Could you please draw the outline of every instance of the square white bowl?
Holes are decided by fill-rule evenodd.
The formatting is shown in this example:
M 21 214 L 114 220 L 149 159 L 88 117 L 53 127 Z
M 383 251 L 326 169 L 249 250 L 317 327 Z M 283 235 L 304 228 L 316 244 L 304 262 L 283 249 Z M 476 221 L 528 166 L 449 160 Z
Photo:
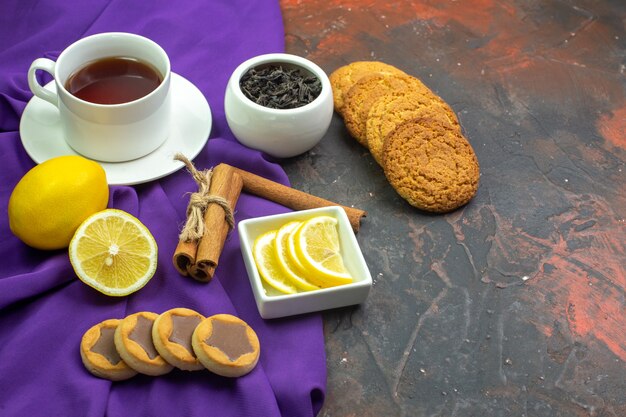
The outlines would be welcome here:
M 331 206 L 243 220 L 238 224 L 238 232 L 240 237 L 242 254 L 260 315 L 265 319 L 276 318 L 312 312 L 362 303 L 366 299 L 372 284 L 372 278 L 346 214 L 342 208 L 337 206 Z M 268 291 L 264 287 L 253 257 L 252 248 L 257 237 L 271 230 L 278 230 L 282 225 L 295 220 L 303 221 L 319 215 L 328 215 L 338 220 L 338 229 L 342 255 L 346 267 L 355 281 L 351 283 L 329 288 L 290 294 Z

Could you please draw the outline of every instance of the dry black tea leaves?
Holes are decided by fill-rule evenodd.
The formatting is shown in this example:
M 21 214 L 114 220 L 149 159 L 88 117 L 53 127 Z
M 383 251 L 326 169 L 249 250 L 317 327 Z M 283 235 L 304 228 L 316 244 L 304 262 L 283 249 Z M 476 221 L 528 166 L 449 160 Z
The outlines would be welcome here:
M 245 73 L 240 80 L 240 86 L 245 96 L 254 102 L 265 107 L 277 109 L 291 109 L 303 106 L 311 102 L 318 97 L 321 92 L 322 86 L 320 81 L 317 77 L 303 75 L 299 68 L 285 69 L 281 66 L 272 65 L 261 68 L 252 68 Z

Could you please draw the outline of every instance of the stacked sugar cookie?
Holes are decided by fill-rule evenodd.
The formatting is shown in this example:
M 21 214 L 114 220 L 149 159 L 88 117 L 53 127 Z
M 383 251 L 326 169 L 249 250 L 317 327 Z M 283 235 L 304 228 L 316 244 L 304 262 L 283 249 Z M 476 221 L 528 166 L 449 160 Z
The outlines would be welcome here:
M 190 371 L 205 369 L 225 377 L 237 377 L 249 373 L 257 364 L 260 352 L 259 340 L 253 329 L 241 319 L 227 314 L 221 314 L 205 317 L 193 310 L 184 308 L 175 308 L 160 314 L 149 312 L 139 312 L 120 319 L 109 319 L 95 325 L 85 332 L 81 340 L 80 351 L 84 366 L 95 376 L 116 381 L 128 379 L 139 373 L 154 376 L 166 374 L 175 368 Z
M 458 120 L 452 108 L 418 79 L 389 64 L 376 61 L 358 61 L 338 68 L 329 77 L 333 91 L 335 109 L 343 118 L 350 135 L 369 150 L 374 158 L 381 166 L 389 182 L 399 195 L 415 207 L 426 211 L 442 213 L 451 211 L 469 202 L 476 193 L 479 181 L 479 165 L 473 149 L 463 134 Z

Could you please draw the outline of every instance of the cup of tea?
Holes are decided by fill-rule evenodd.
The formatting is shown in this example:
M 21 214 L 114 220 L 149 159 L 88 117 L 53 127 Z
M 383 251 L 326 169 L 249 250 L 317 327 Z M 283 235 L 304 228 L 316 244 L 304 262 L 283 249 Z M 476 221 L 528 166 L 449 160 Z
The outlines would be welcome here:
M 91 159 L 107 162 L 121 162 L 143 157 L 158 148 L 168 137 L 170 122 L 170 86 L 171 72 L 169 58 L 163 48 L 150 39 L 131 33 L 111 32 L 97 34 L 80 39 L 66 48 L 55 61 L 45 58 L 39 58 L 33 61 L 28 72 L 28 83 L 33 94 L 57 107 L 65 139 L 69 146 L 78 153 Z M 38 81 L 35 74 L 39 69 L 50 73 L 54 79 L 55 89 L 44 88 Z

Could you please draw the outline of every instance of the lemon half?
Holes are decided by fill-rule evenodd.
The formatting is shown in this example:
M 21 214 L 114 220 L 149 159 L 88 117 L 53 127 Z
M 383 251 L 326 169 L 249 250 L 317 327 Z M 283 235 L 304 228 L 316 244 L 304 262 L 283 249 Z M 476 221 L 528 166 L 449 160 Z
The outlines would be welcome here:
M 148 229 L 136 218 L 125 211 L 114 209 L 108 209 L 99 212 L 87 218 L 78 228 L 69 245 L 69 253 L 70 261 L 79 279 L 88 285 L 107 295 L 114 296 L 124 296 L 132 293 L 142 288 L 153 276 L 157 267 L 158 251 L 156 241 Z

